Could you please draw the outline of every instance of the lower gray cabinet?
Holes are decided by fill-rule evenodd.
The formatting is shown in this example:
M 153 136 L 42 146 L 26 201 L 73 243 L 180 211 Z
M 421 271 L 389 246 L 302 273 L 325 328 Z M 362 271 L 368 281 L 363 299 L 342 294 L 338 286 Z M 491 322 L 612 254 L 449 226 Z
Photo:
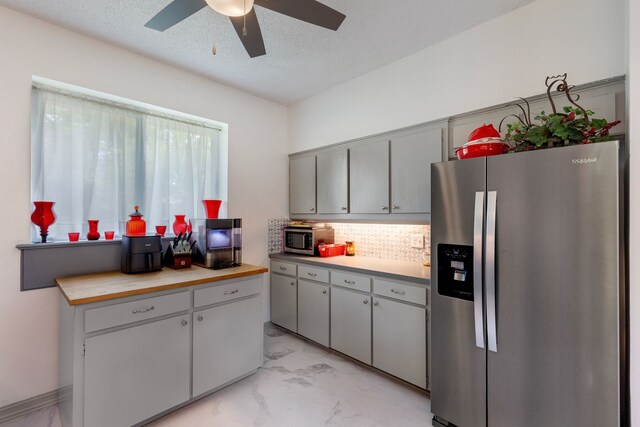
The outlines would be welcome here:
M 371 334 L 372 330 L 371 315 L 371 296 L 335 287 L 331 291 L 331 348 L 341 352 L 365 363 L 371 364 Z
M 84 425 L 94 427 L 130 426 L 190 399 L 190 323 L 188 315 L 182 315 L 96 336 L 85 339 L 84 373 L 85 377 L 84 403 Z
M 297 293 L 296 278 L 286 276 L 277 274 L 271 274 L 271 321 L 275 324 L 281 326 L 294 332 L 297 332 Z
M 199 396 L 261 366 L 262 350 L 262 330 L 260 297 L 257 295 L 250 298 L 199 311 L 193 313 L 193 397 Z
M 427 370 L 427 337 L 426 308 L 374 297 L 373 302 L 373 366 L 422 388 L 426 388 Z
M 318 343 L 328 347 L 329 343 L 330 303 L 330 287 L 302 279 L 298 279 L 298 333 Z

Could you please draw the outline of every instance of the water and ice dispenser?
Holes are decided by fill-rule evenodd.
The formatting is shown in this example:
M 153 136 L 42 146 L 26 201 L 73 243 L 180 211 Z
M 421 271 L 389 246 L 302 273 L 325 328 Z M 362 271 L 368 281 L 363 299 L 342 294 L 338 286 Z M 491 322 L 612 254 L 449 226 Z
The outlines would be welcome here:
M 437 248 L 438 264 L 438 278 L 437 289 L 439 294 L 465 300 L 473 301 L 473 246 L 445 244 L 440 243 Z

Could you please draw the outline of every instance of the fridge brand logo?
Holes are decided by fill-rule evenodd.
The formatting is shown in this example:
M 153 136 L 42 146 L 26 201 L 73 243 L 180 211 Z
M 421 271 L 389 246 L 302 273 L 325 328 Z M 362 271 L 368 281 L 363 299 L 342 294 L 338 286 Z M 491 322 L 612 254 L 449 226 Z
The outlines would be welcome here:
M 597 162 L 597 157 L 593 157 L 595 158 L 589 158 L 573 159 L 572 162 L 574 164 L 579 164 L 581 165 L 593 163 Z

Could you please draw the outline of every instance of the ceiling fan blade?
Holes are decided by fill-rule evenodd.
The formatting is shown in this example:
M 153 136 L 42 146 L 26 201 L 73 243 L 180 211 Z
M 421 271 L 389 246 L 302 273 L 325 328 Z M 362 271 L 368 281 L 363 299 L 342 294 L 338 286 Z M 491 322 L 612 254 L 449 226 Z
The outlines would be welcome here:
M 247 52 L 251 58 L 267 54 L 266 53 L 265 47 L 257 16 L 253 7 L 250 12 L 246 16 L 246 22 L 247 36 L 243 35 L 244 20 L 245 16 L 233 17 L 229 17 L 237 33 Z
M 174 0 L 147 22 L 144 27 L 146 27 L 160 31 L 164 31 L 192 15 L 207 6 L 206 0 Z
M 339 28 L 346 16 L 343 14 L 315 0 L 255 0 L 254 4 L 291 17 L 319 26 L 336 31 Z

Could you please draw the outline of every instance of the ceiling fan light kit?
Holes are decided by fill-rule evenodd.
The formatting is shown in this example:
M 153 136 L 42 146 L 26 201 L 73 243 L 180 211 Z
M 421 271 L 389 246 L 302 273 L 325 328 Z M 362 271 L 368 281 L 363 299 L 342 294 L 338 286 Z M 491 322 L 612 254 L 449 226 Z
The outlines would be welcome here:
M 207 4 L 214 10 L 219 13 L 226 16 L 233 17 L 237 17 L 246 15 L 252 8 L 255 0 L 206 0 Z
M 174 0 L 145 24 L 145 27 L 160 31 L 165 31 L 204 8 L 209 6 L 216 11 L 229 17 L 233 26 L 250 58 L 261 56 L 267 54 L 254 5 L 276 12 L 295 19 L 331 30 L 336 31 L 345 19 L 345 15 L 315 0 Z

